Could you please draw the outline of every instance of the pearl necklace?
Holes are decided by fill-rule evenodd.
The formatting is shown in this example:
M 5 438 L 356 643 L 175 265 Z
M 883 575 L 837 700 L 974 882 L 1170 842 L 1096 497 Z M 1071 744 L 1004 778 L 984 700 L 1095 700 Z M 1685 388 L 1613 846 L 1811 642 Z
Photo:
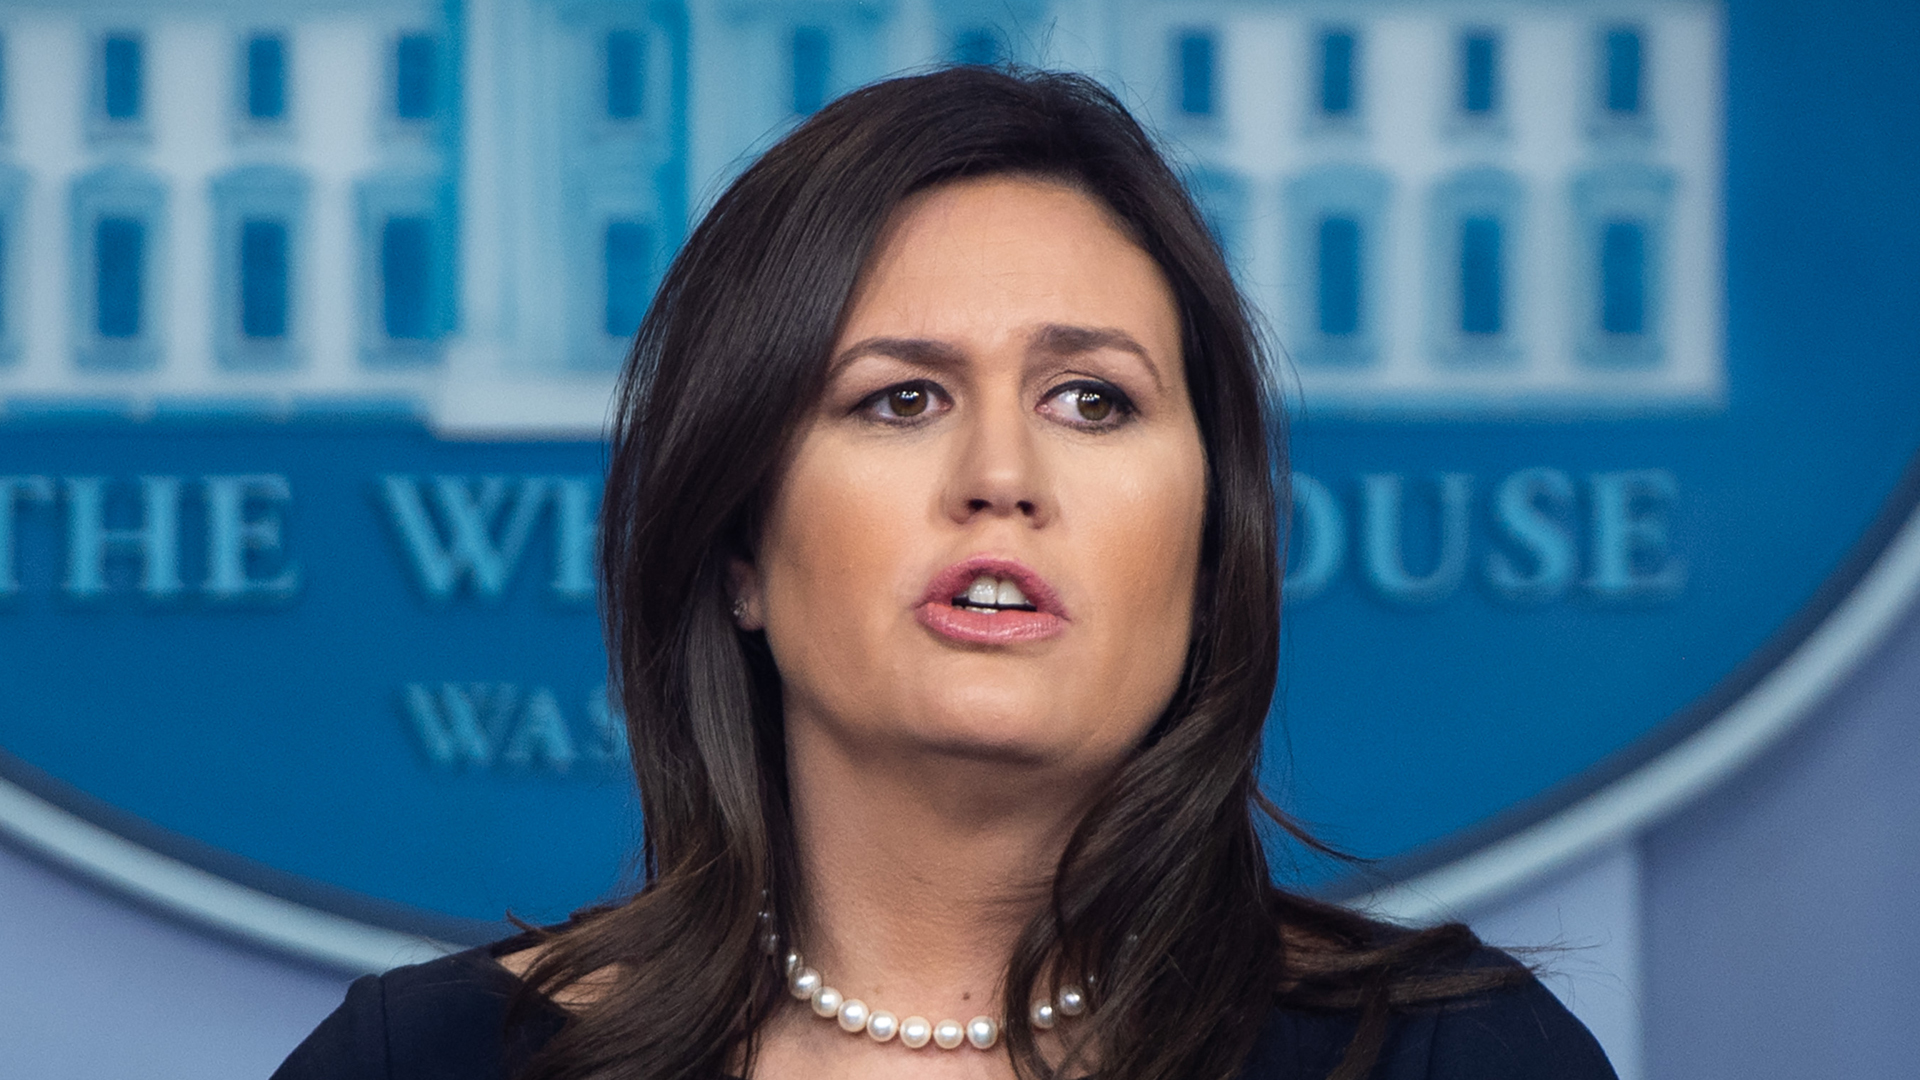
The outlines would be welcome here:
M 836 1020 L 840 1028 L 851 1034 L 865 1033 L 876 1042 L 885 1043 L 897 1036 L 905 1046 L 917 1050 L 931 1043 L 944 1050 L 955 1050 L 965 1042 L 980 1050 L 988 1050 L 998 1042 L 1000 1022 L 982 1014 L 962 1024 L 951 1018 L 932 1023 L 917 1014 L 900 1019 L 894 1013 L 870 1008 L 863 1000 L 847 997 L 826 983 L 822 974 L 806 964 L 800 952 L 788 949 L 782 962 L 789 993 L 797 1000 L 809 1002 L 813 1011 L 822 1018 Z M 1078 986 L 1062 987 L 1053 1001 L 1035 1001 L 1028 1015 L 1034 1027 L 1044 1030 L 1054 1027 L 1059 1018 L 1080 1016 L 1087 1010 L 1087 997 Z M 770 956 L 779 956 L 779 937 L 767 929 L 763 934 L 762 946 Z M 761 913 L 763 927 L 771 922 L 769 914 Z

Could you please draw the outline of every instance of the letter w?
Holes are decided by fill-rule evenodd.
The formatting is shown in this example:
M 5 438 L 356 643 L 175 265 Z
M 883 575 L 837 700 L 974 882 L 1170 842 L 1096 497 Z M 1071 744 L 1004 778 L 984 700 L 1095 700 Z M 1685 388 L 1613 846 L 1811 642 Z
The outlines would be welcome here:
M 474 593 L 486 600 L 500 599 L 513 577 L 533 526 L 547 498 L 549 482 L 545 477 L 479 477 L 477 491 L 466 476 L 432 476 L 431 499 L 448 534 L 443 538 L 428 509 L 417 478 L 389 474 L 381 478 L 383 499 L 408 553 L 421 586 L 430 597 L 443 600 L 453 593 L 463 578 L 470 578 Z M 512 503 L 503 523 L 496 526 L 503 504 Z
M 434 764 L 443 767 L 469 766 L 483 769 L 490 766 L 518 698 L 517 688 L 506 684 L 496 685 L 476 684 L 464 686 L 447 682 L 436 688 L 412 682 L 403 688 L 404 706 L 425 751 Z

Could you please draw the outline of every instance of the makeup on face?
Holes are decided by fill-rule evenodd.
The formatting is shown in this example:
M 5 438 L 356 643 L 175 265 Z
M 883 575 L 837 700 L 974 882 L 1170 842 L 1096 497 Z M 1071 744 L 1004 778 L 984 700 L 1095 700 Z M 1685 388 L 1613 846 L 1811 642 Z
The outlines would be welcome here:
M 935 576 L 916 611 L 921 624 L 944 638 L 963 644 L 995 645 L 1048 639 L 1064 631 L 1069 620 L 1052 587 L 1035 572 L 1015 560 L 977 556 L 955 564 Z
M 1187 650 L 1205 504 L 1206 458 L 1185 385 L 1179 311 L 1160 267 L 1115 224 L 1108 209 L 1072 187 L 1015 178 L 989 178 L 934 188 L 906 201 L 875 248 L 826 365 L 825 387 L 783 468 L 752 565 L 740 568 L 781 676 L 791 739 L 811 747 L 817 732 L 851 754 L 904 749 L 1051 762 L 1082 778 L 1112 766 L 1148 728 L 1177 687 Z

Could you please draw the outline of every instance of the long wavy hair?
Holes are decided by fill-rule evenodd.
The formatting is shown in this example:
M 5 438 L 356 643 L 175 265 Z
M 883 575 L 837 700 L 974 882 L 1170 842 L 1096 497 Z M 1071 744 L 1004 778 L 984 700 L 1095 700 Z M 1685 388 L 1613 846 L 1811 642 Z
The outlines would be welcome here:
M 1506 977 L 1450 966 L 1478 943 L 1463 926 L 1406 933 L 1273 885 L 1260 837 L 1263 817 L 1308 844 L 1313 841 L 1258 791 L 1256 775 L 1280 648 L 1281 511 L 1287 506 L 1282 418 L 1273 408 L 1263 344 L 1217 244 L 1176 173 L 1119 101 L 1094 81 L 1071 74 L 956 68 L 873 84 L 828 104 L 746 169 L 717 200 L 672 264 L 631 349 L 618 400 L 599 536 L 602 603 L 614 685 L 627 724 L 644 815 L 643 887 L 627 901 L 583 912 L 542 936 L 546 949 L 527 975 L 528 998 L 585 983 L 595 988 L 529 1067 L 526 1080 L 713 1080 L 754 1055 L 756 1033 L 786 1002 L 782 973 L 761 950 L 757 917 L 769 897 L 779 927 L 802 925 L 778 676 L 762 634 L 739 631 L 729 614 L 728 561 L 753 551 L 757 518 L 800 421 L 812 409 L 855 282 L 890 214 L 911 194 L 954 179 L 1010 173 L 1070 184 L 1101 202 L 1166 273 L 1182 322 L 1184 365 L 1208 467 L 1199 595 L 1183 677 L 1169 705 L 1097 798 L 1060 857 L 1049 903 L 1021 935 L 1003 984 L 1005 1048 L 1023 1076 L 1078 1076 L 1093 1062 L 1106 1080 L 1212 1080 L 1236 1073 L 1273 1005 L 1357 1010 L 1357 1036 L 1334 1076 L 1359 1079 L 1372 1069 L 1394 1008 L 1487 986 Z M 1048 1065 L 1023 1005 L 1052 991 L 1060 971 L 1086 975 L 1094 1009 L 1072 1028 L 1068 1062 Z

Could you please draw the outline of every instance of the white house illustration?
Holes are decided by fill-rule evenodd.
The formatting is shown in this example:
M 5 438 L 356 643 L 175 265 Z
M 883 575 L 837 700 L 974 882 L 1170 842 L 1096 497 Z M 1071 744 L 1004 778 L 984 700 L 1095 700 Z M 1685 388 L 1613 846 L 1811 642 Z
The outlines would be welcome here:
M 447 430 L 592 434 L 603 424 L 612 371 L 688 221 L 755 152 L 838 91 L 939 61 L 1079 67 L 1118 88 L 1172 147 L 1291 370 L 1285 390 L 1308 410 L 1468 417 L 1717 408 L 1725 393 L 1722 328 L 1723 23 L 1718 5 L 1690 0 L 1328 3 L 1117 0 L 461 0 L 439 3 L 288 0 L 247 5 L 73 1 L 0 9 L 0 415 L 415 411 Z

